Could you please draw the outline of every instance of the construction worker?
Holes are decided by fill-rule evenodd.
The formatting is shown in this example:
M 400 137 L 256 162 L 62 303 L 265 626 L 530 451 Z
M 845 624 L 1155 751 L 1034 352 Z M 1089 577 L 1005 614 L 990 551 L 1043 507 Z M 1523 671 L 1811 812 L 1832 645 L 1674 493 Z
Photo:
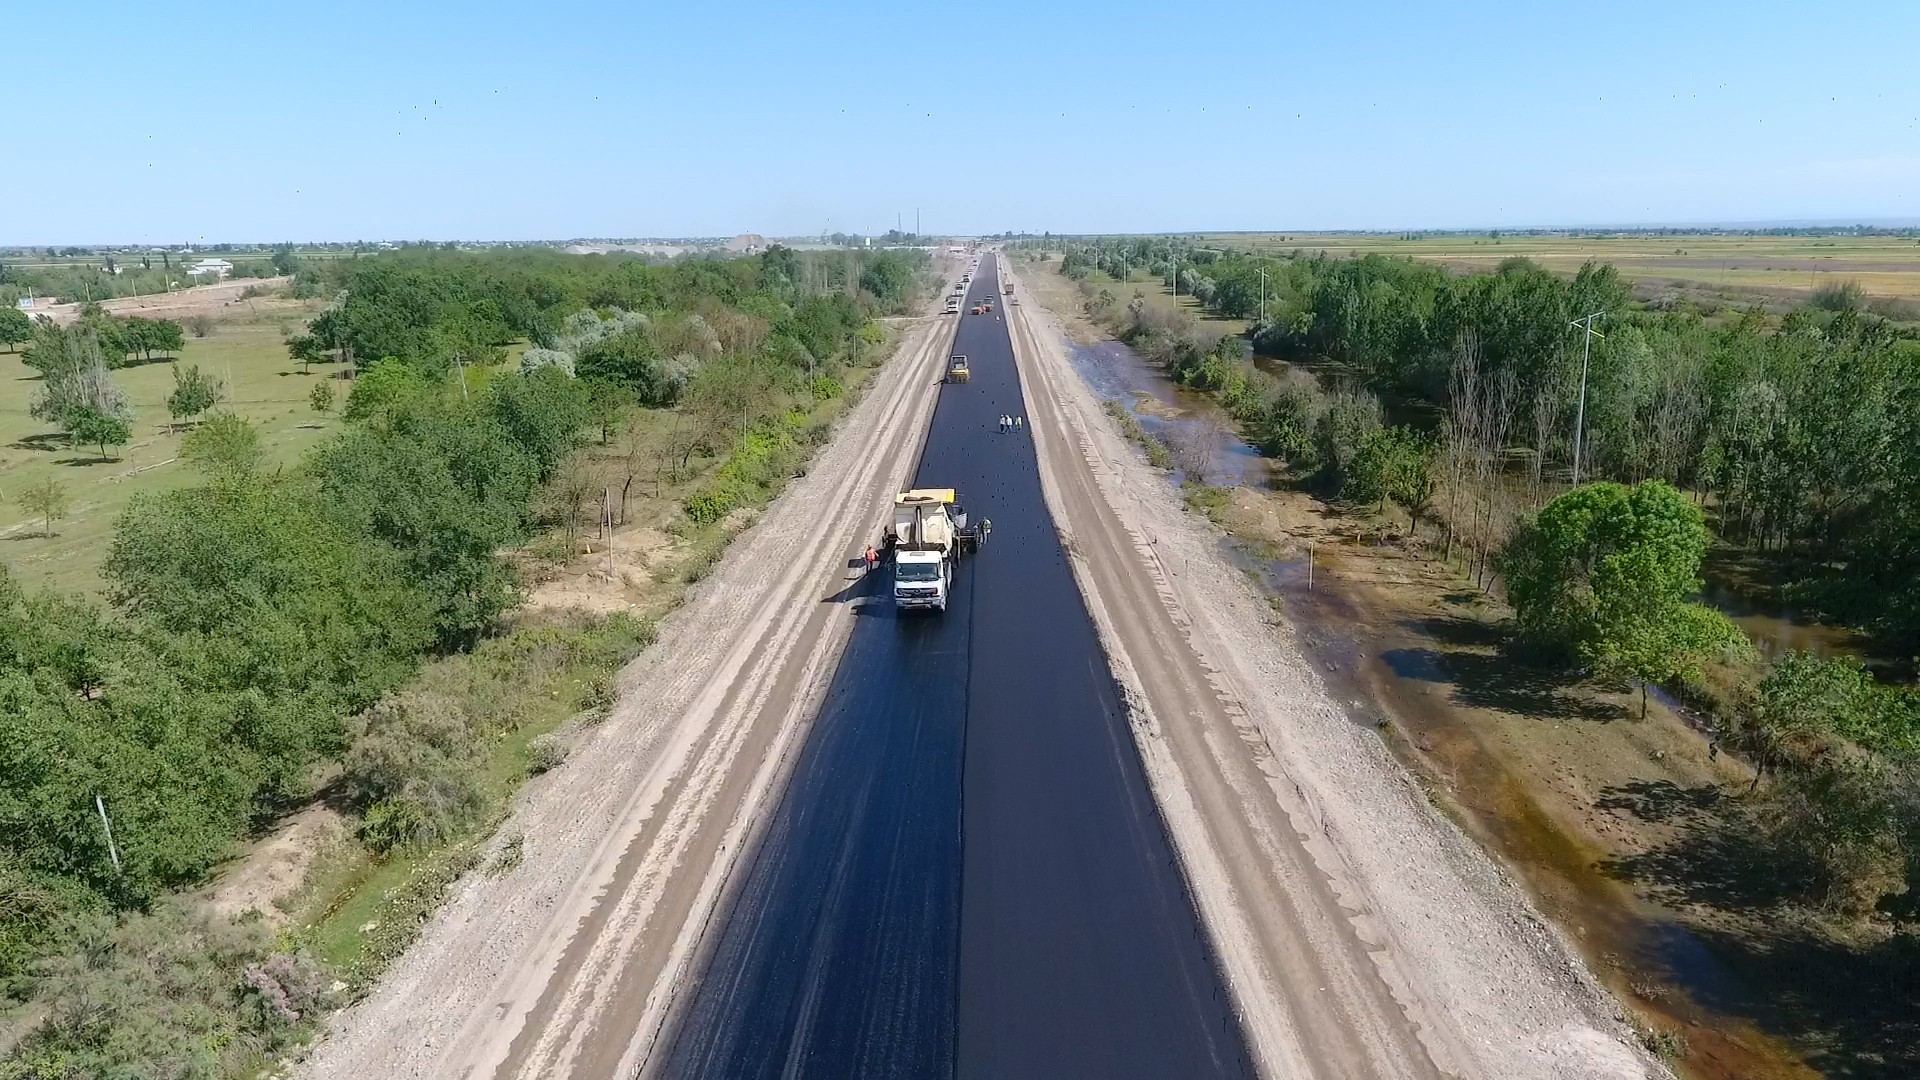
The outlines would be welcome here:
M 1022 430 L 1024 418 L 1023 415 L 1017 415 L 1013 417 L 1013 424 L 1015 431 Z
M 978 542 L 980 546 L 984 547 L 990 536 L 992 525 L 990 518 L 982 517 L 979 527 Z
M 879 556 L 877 552 L 873 546 L 868 545 L 865 550 L 863 557 L 868 573 L 872 573 L 877 567 Z

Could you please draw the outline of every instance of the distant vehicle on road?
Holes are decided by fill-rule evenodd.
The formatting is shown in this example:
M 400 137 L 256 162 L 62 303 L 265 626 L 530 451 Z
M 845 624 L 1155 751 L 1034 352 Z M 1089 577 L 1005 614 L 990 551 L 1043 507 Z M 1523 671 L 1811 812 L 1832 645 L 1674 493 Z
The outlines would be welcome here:
M 950 358 L 946 374 L 946 381 L 950 383 L 964 383 L 970 381 L 970 371 L 968 359 L 964 354 L 954 354 Z
M 958 509 L 955 489 L 911 489 L 897 494 L 892 518 L 883 533 L 883 546 L 892 550 L 894 567 L 894 597 L 898 610 L 929 609 L 945 612 L 950 594 L 954 564 L 959 555 L 960 527 L 965 512 Z M 961 522 L 956 522 L 954 512 L 961 514 Z

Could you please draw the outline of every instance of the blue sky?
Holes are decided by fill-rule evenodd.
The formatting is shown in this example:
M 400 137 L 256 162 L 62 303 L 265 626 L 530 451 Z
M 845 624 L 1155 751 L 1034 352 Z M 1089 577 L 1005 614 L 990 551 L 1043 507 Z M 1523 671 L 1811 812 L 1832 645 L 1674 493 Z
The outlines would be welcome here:
M 0 243 L 398 238 L 544 238 L 884 230 L 919 209 L 927 231 L 1297 229 L 1920 218 L 1920 5 L 1909 3 L 1386 3 L 871 3 L 828 5 L 741 2 L 179 5 L 102 0 L 69 15 L 41 5 L 5 17 L 11 128 L 0 167 Z

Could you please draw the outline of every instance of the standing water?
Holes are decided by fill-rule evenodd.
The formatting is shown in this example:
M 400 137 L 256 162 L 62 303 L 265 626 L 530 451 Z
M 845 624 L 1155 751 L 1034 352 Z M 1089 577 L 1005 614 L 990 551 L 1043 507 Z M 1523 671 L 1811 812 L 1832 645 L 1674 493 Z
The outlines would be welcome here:
M 1219 486 L 1264 486 L 1270 475 L 1269 461 L 1235 434 L 1232 418 L 1212 398 L 1179 386 L 1119 341 L 1104 341 L 1071 347 L 1074 367 L 1101 399 L 1124 406 L 1145 432 L 1176 450 L 1183 467 L 1196 464 L 1201 476 L 1181 477 Z

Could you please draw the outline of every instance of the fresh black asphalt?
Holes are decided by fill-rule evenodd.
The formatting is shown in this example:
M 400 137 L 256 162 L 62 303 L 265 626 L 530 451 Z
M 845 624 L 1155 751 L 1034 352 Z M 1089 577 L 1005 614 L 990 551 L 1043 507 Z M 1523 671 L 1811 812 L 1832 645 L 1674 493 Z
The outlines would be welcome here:
M 896 614 L 882 573 L 827 602 L 857 602 L 861 617 L 775 814 L 718 916 L 710 951 L 667 1047 L 664 1075 L 701 1078 L 846 1077 L 1227 1077 L 1252 1075 L 1247 1053 L 1147 784 L 1111 674 L 1045 504 L 1029 435 L 999 433 L 997 416 L 1024 411 L 993 260 L 984 258 L 964 308 L 992 297 L 993 315 L 962 315 L 955 350 L 971 357 L 972 382 L 942 387 L 914 484 L 957 488 L 970 514 L 994 522 L 987 548 L 962 562 L 946 614 Z

